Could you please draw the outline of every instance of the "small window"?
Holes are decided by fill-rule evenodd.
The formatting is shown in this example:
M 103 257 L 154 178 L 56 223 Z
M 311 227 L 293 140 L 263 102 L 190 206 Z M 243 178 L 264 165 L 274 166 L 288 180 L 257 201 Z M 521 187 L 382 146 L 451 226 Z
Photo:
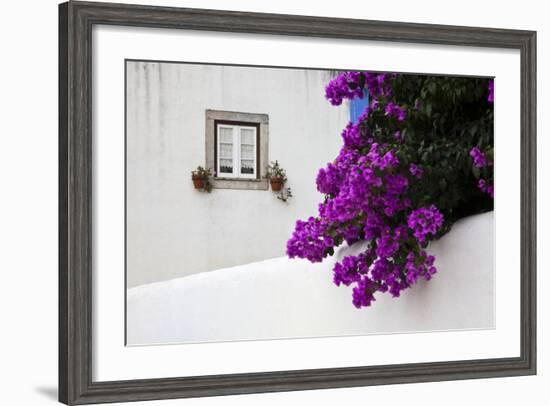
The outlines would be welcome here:
M 267 114 L 211 110 L 205 110 L 206 121 L 205 126 L 205 163 L 207 167 L 213 170 L 215 174 L 211 181 L 212 187 L 218 189 L 263 190 L 269 190 L 269 183 L 266 177 L 266 169 L 269 162 L 268 150 L 269 142 L 269 118 Z
M 258 126 L 244 123 L 240 124 L 222 123 L 216 122 L 216 176 L 220 178 L 235 178 L 254 179 L 258 177 Z

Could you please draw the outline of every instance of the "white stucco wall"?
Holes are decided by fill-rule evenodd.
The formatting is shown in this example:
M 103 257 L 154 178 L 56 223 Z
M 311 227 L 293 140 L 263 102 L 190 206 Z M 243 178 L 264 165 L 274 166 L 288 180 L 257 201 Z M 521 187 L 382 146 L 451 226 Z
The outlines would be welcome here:
M 314 180 L 318 169 L 336 156 L 341 144 L 340 132 L 349 119 L 347 106 L 333 107 L 324 99 L 324 87 L 332 75 L 329 71 L 215 66 L 169 63 L 127 62 L 127 279 L 128 287 L 284 256 L 285 245 L 296 220 L 314 214 L 321 196 L 316 190 Z M 211 194 L 201 193 L 193 189 L 189 171 L 205 163 L 205 109 L 269 114 L 269 160 L 278 160 L 286 169 L 294 196 L 287 205 L 276 199 L 272 191 L 230 190 L 214 190 Z
M 428 250 L 436 256 L 437 273 L 429 283 L 422 280 L 410 289 L 404 290 L 400 298 L 393 298 L 388 294 L 376 293 L 376 300 L 370 308 L 356 309 L 351 302 L 351 287 L 336 287 L 332 282 L 332 269 L 335 261 L 365 250 L 364 242 L 338 248 L 335 255 L 316 265 L 300 259 L 277 258 L 128 289 L 127 338 L 129 345 L 308 337 L 376 334 L 387 333 L 495 328 L 494 215 L 490 212 L 459 220 L 449 232 L 439 240 L 431 243 Z

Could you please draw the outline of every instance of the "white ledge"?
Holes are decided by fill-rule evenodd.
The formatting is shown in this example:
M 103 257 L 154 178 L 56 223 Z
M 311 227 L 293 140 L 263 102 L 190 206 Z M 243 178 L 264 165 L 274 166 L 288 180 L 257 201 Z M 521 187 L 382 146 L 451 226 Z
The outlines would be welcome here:
M 357 310 L 351 304 L 351 288 L 332 284 L 332 268 L 335 260 L 361 251 L 362 243 L 340 248 L 333 257 L 320 264 L 312 264 L 304 260 L 290 260 L 286 258 L 275 258 L 255 263 L 198 274 L 163 282 L 144 285 L 129 289 L 127 297 L 128 321 L 127 331 L 128 345 L 161 344 L 177 343 L 371 334 L 494 328 L 494 239 L 493 212 L 463 219 L 455 224 L 452 230 L 440 240 L 431 244 L 429 251 L 435 255 L 438 272 L 430 282 L 421 281 L 396 299 L 387 294 L 378 293 L 372 307 Z

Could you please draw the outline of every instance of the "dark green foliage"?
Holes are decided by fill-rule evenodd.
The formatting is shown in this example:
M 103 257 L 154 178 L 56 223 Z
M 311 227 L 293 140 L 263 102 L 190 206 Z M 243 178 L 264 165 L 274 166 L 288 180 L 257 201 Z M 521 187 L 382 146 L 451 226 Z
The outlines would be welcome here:
M 424 174 L 421 180 L 410 184 L 411 198 L 418 207 L 435 204 L 444 215 L 446 220 L 444 230 L 439 234 L 444 234 L 458 218 L 493 210 L 493 199 L 477 187 L 480 178 L 492 181 L 493 175 L 493 166 L 478 168 L 473 165 L 469 152 L 475 145 L 483 151 L 489 160 L 493 161 L 493 104 L 487 101 L 489 79 L 410 75 L 396 75 L 392 82 L 393 94 L 390 100 L 398 105 L 407 109 L 407 119 L 400 123 L 393 117 L 389 117 L 381 110 L 374 110 L 369 117 L 366 124 L 376 134 L 375 138 L 380 144 L 387 143 L 389 149 L 393 149 L 404 168 L 414 163 L 423 169 Z M 396 131 L 400 131 L 400 136 L 396 137 Z M 381 104 L 385 104 L 385 100 L 380 99 Z

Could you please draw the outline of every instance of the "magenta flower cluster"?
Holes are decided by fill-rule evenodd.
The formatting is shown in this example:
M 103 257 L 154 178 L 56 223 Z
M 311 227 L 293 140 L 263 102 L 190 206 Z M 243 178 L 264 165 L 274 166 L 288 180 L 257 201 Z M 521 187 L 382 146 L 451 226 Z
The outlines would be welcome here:
M 474 166 L 479 169 L 487 167 L 492 166 L 492 163 L 481 150 L 477 147 L 473 147 L 470 151 L 470 155 L 472 159 Z M 478 188 L 483 192 L 494 198 L 494 187 L 492 179 L 484 179 L 482 178 L 478 180 Z M 488 94 L 487 99 L 489 103 L 494 103 L 494 81 L 495 80 L 491 79 L 488 84 Z
M 422 242 L 426 241 L 426 237 L 431 234 L 433 237 L 443 224 L 444 218 L 435 205 L 428 207 L 422 208 L 412 211 L 407 218 L 407 223 L 410 229 L 413 230 L 413 234 L 418 241 Z
M 415 164 L 411 164 L 409 167 L 409 171 L 411 175 L 418 179 L 421 179 L 423 175 L 423 169 Z
M 347 256 L 334 265 L 333 280 L 336 285 L 353 286 L 352 301 L 357 308 L 371 305 L 376 292 L 387 292 L 395 297 L 422 278 L 429 280 L 436 271 L 434 257 L 428 256 L 423 247 L 427 240 L 435 235 L 443 223 L 443 216 L 435 206 L 413 209 L 408 193 L 409 185 L 423 176 L 423 169 L 414 164 L 403 168 L 393 150 L 386 145 L 376 142 L 366 123 L 370 114 L 378 110 L 400 123 L 406 120 L 407 112 L 405 108 L 391 102 L 383 102 L 391 93 L 389 82 L 390 75 L 353 72 L 346 72 L 333 79 L 326 88 L 326 97 L 334 105 L 340 105 L 344 99 L 363 97 L 362 85 L 369 90 L 370 104 L 356 124 L 351 123 L 342 131 L 343 147 L 335 160 L 319 170 L 316 181 L 318 191 L 326 195 L 325 201 L 319 205 L 317 218 L 311 217 L 306 221 L 297 221 L 295 229 L 287 244 L 287 253 L 290 258 L 305 258 L 312 262 L 319 262 L 334 252 L 334 248 L 345 241 L 350 244 L 362 239 L 368 242 L 366 250 L 356 256 Z M 400 139 L 400 132 L 396 131 L 395 138 Z
M 306 221 L 298 220 L 291 237 L 287 243 L 287 255 L 291 258 L 305 258 L 312 262 L 321 262 L 326 257 L 333 254 L 336 247 L 345 242 L 349 245 L 361 240 L 365 242 L 365 250 L 357 255 L 350 255 L 335 263 L 333 270 L 333 282 L 338 286 L 352 286 L 352 304 L 358 308 L 372 305 L 377 293 L 388 293 L 394 297 L 399 297 L 402 291 L 417 283 L 420 279 L 430 280 L 437 271 L 434 257 L 426 252 L 427 244 L 441 233 L 445 220 L 444 216 L 435 204 L 414 206 L 411 199 L 415 184 L 425 178 L 425 169 L 414 163 L 403 164 L 398 157 L 395 149 L 378 137 L 378 133 L 369 127 L 370 117 L 385 117 L 392 129 L 393 139 L 398 143 L 402 142 L 402 132 L 410 114 L 414 115 L 422 106 L 418 100 L 411 107 L 398 105 L 394 102 L 391 84 L 396 75 L 365 72 L 345 72 L 334 78 L 326 87 L 326 97 L 332 105 L 340 105 L 344 100 L 364 97 L 364 89 L 368 90 L 370 104 L 356 123 L 349 123 L 342 132 L 343 145 L 337 157 L 318 172 L 316 183 L 318 191 L 326 196 L 324 201 L 319 204 L 317 216 L 311 217 Z M 484 153 L 478 148 L 472 148 L 470 155 L 476 167 L 484 167 L 491 164 Z M 487 183 L 483 183 L 483 189 L 489 193 Z M 492 85 L 490 85 L 490 98 L 492 98 Z
M 332 105 L 340 105 L 344 99 L 352 99 L 356 97 L 363 98 L 363 88 L 359 83 L 361 76 L 361 72 L 346 72 L 333 79 L 326 87 L 326 97 Z
M 378 97 L 387 97 L 391 95 L 392 89 L 390 85 L 390 80 L 395 77 L 395 74 L 379 74 L 367 72 L 353 72 L 345 72 L 339 75 L 329 82 L 325 89 L 325 96 L 330 103 L 336 106 L 341 104 L 344 99 L 363 98 L 364 96 L 363 90 L 365 87 L 368 91 L 372 101 L 371 106 L 376 107 Z
M 484 153 L 477 147 L 473 147 L 470 151 L 470 156 L 472 157 L 473 163 L 475 167 L 480 168 L 484 167 L 488 165 L 488 162 L 486 157 Z
M 483 179 L 479 179 L 478 184 L 478 188 L 489 195 L 493 198 L 494 198 L 494 186 L 488 181 Z
M 385 114 L 391 117 L 394 117 L 400 122 L 404 121 L 406 117 L 406 110 L 392 102 L 389 102 L 385 108 Z
M 470 151 L 470 155 L 472 159 L 474 167 L 479 168 L 479 169 L 492 166 L 492 163 L 481 150 L 477 147 L 473 147 Z M 478 182 L 478 188 L 489 195 L 494 199 L 494 187 L 492 181 L 489 179 L 485 179 L 481 178 Z

